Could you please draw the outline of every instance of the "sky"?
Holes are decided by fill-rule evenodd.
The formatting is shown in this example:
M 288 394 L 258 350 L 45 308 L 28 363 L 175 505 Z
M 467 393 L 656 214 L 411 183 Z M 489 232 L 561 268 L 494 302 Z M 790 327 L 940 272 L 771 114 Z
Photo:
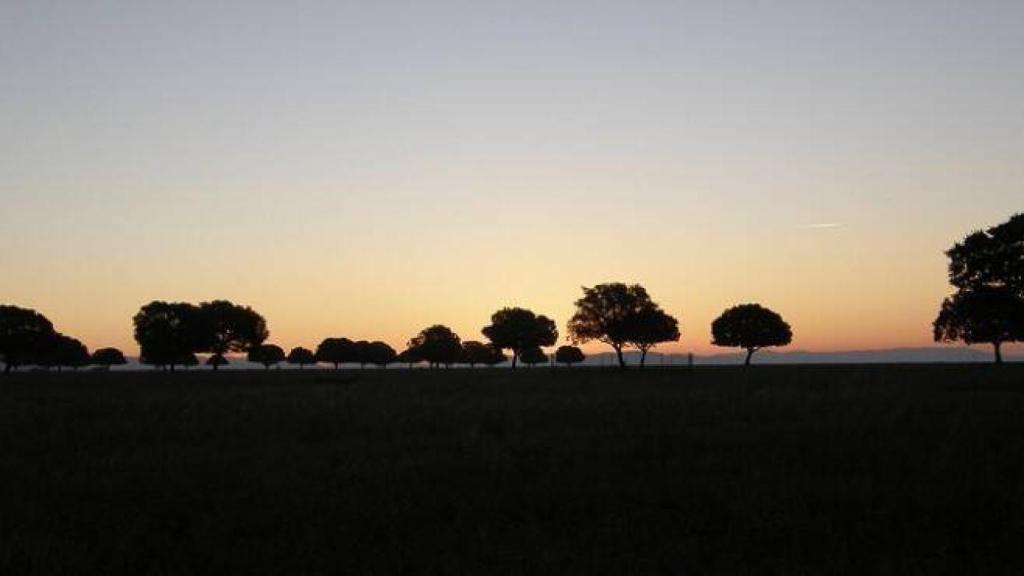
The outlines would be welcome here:
M 267 318 L 273 343 L 313 347 L 325 336 L 386 340 L 398 348 L 423 327 L 444 322 L 466 339 L 478 339 L 492 312 L 503 306 L 520 305 L 555 318 L 563 335 L 582 287 L 610 281 L 639 282 L 680 322 L 683 339 L 665 351 L 711 353 L 709 322 L 734 303 L 759 302 L 780 312 L 794 328 L 793 349 L 818 351 L 928 345 L 939 303 L 949 293 L 944 250 L 974 229 L 1000 223 L 1024 208 L 1024 3 L 1017 1 L 928 1 L 426 2 L 146 2 L 5 0 L 0 12 L 0 302 L 35 308 L 92 348 L 113 345 L 134 353 L 131 319 L 140 306 L 154 299 L 197 302 L 221 298 L 253 306 Z

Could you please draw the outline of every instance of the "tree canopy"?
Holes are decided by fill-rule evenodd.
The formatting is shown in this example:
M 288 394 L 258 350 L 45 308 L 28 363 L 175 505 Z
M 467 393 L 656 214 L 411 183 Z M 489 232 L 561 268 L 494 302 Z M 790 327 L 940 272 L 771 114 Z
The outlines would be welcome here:
M 315 356 L 317 361 L 326 363 L 333 364 L 335 369 L 338 369 L 340 364 L 350 362 L 354 360 L 355 350 L 355 346 L 353 342 L 347 338 L 327 338 L 321 342 L 316 351 Z
M 558 348 L 555 353 L 555 360 L 556 362 L 570 366 L 584 361 L 586 357 L 580 348 L 575 346 L 563 345 Z
M 530 366 L 541 364 L 548 362 L 549 358 L 540 347 L 532 346 L 523 349 L 520 353 L 522 362 Z
M 752 355 L 761 348 L 788 345 L 792 339 L 792 330 L 779 314 L 758 304 L 742 304 L 728 309 L 712 323 L 713 344 L 726 347 L 739 347 L 748 351 L 744 362 L 749 366 Z
M 576 310 L 568 324 L 570 340 L 575 344 L 596 340 L 608 344 L 614 349 L 620 367 L 626 366 L 622 351 L 626 345 L 636 346 L 641 352 L 641 363 L 645 360 L 647 351 L 659 342 L 679 340 L 678 324 L 675 318 L 663 312 L 640 284 L 608 283 L 589 288 L 583 287 L 584 296 L 575 302 Z
M 934 337 L 936 341 L 962 341 L 970 345 L 980 343 L 991 344 L 994 348 L 996 363 L 1003 363 L 1001 348 L 1004 343 L 1024 340 L 1024 300 L 1005 287 L 978 287 L 969 289 L 963 289 L 943 301 L 939 314 L 933 325 L 934 329 Z
M 79 340 L 57 332 L 47 341 L 36 359 L 36 363 L 46 367 L 55 367 L 59 370 L 63 367 L 70 367 L 75 369 L 89 365 L 91 358 L 87 349 Z
M 461 339 L 449 328 L 442 325 L 433 325 L 423 330 L 409 341 L 407 348 L 415 349 L 417 355 L 433 367 L 442 365 L 449 366 L 460 361 L 462 353 Z
M 1002 362 L 1001 348 L 1004 343 L 1024 340 L 1024 271 L 1024 214 L 1016 214 L 1006 222 L 971 234 L 948 250 L 950 283 L 957 289 L 956 293 L 944 300 L 933 326 L 935 341 L 963 341 L 968 344 L 985 343 L 993 345 L 997 364 Z
M 312 365 L 316 363 L 316 357 L 313 351 L 303 347 L 294 347 L 289 353 L 286 360 L 289 364 L 298 365 L 301 369 L 308 365 Z
M 198 308 L 191 304 L 178 302 L 174 303 L 155 301 L 142 307 L 134 318 L 134 336 L 141 349 L 140 359 L 143 363 L 159 366 L 168 366 L 173 372 L 175 365 L 189 365 L 196 351 L 202 350 L 205 346 L 202 324 Z
M 268 370 L 270 367 L 285 361 L 285 353 L 281 347 L 273 344 L 262 344 L 251 347 L 248 353 L 248 361 L 261 364 Z
M 663 311 L 656 305 L 652 305 L 633 314 L 627 323 L 628 341 L 641 352 L 640 367 L 644 366 L 648 351 L 660 343 L 678 341 L 681 336 L 676 319 Z
M 199 331 L 196 351 L 213 353 L 222 356 L 229 352 L 247 352 L 253 347 L 263 343 L 269 335 L 264 318 L 250 307 L 237 305 L 225 300 L 217 300 L 210 302 L 203 302 L 198 306 Z M 218 364 L 213 364 L 213 368 L 217 370 Z
M 0 355 L 3 359 L 5 365 L 4 372 L 8 373 L 19 366 L 33 363 L 41 353 L 43 349 L 56 335 L 52 323 L 41 314 L 34 310 L 6 305 L 0 305 Z
M 951 284 L 958 289 L 967 290 L 983 288 L 1005 288 L 1024 299 L 1024 214 L 1016 214 L 1006 222 L 969 235 L 946 252 L 949 259 L 949 274 Z
M 491 318 L 491 324 L 482 329 L 483 335 L 489 339 L 494 347 L 498 349 L 510 349 L 512 353 L 512 368 L 516 369 L 516 362 L 522 351 L 528 348 L 536 348 L 553 345 L 557 341 L 558 333 L 555 322 L 543 315 L 537 315 L 533 312 L 526 309 L 515 307 L 510 308 L 506 307 L 494 313 Z
M 91 364 L 99 366 L 109 367 L 117 365 L 126 365 L 127 361 L 122 351 L 116 348 L 107 347 L 99 349 L 93 352 L 91 360 Z
M 481 364 L 491 366 L 504 362 L 506 359 L 502 352 L 494 346 L 477 341 L 467 341 L 463 343 L 463 352 L 461 361 L 473 367 L 477 364 Z

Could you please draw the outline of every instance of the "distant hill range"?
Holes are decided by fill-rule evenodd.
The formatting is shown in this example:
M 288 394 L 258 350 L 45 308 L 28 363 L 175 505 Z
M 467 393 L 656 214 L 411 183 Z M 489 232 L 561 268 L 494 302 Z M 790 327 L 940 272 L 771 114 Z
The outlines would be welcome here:
M 990 348 L 944 347 L 920 347 L 836 352 L 780 351 L 765 350 L 757 353 L 753 360 L 753 364 L 897 364 L 920 363 L 992 363 L 993 354 Z M 708 355 L 694 355 L 694 365 L 735 365 L 743 363 L 744 353 L 725 353 Z M 685 366 L 689 360 L 686 353 L 661 354 L 655 351 L 648 354 L 647 365 L 652 366 Z M 616 361 L 613 353 L 589 354 L 583 366 L 614 366 Z M 231 365 L 221 368 L 225 370 L 250 369 L 264 369 L 261 365 L 250 363 L 241 358 L 231 359 Z M 129 364 L 114 370 L 136 370 L 153 368 L 139 364 L 137 358 L 129 358 Z M 1004 360 L 1008 362 L 1024 362 L 1024 353 L 1004 353 Z M 629 352 L 624 355 L 628 364 L 636 366 L 639 362 L 639 353 Z M 286 364 L 281 364 L 281 369 L 297 369 Z M 209 370 L 205 367 L 195 367 L 190 370 Z
M 752 360 L 756 364 L 891 364 L 920 363 L 987 363 L 993 361 L 993 352 L 987 348 L 947 347 L 920 347 L 851 351 L 825 352 L 763 350 L 757 353 Z M 742 364 L 745 353 L 724 353 L 709 355 L 694 355 L 694 365 L 721 365 Z M 687 354 L 664 354 L 664 362 L 657 352 L 648 353 L 647 364 L 652 365 L 679 365 L 688 363 Z M 615 361 L 613 354 L 603 353 L 588 357 L 586 364 L 591 365 L 607 364 Z M 1004 352 L 1004 360 L 1008 362 L 1024 361 L 1024 354 L 1008 354 Z M 627 363 L 636 365 L 639 361 L 639 354 L 632 352 L 625 355 Z

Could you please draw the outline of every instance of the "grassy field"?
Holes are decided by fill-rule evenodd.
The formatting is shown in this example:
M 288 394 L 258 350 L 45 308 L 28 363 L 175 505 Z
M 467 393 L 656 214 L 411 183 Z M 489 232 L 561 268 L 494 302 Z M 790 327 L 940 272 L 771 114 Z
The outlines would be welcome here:
M 188 574 L 196 572 L 302 574 L 484 573 L 635 574 L 1019 574 L 1024 573 L 1024 366 L 760 367 L 683 370 L 518 370 L 250 372 L 16 374 L 0 380 L 0 574 Z

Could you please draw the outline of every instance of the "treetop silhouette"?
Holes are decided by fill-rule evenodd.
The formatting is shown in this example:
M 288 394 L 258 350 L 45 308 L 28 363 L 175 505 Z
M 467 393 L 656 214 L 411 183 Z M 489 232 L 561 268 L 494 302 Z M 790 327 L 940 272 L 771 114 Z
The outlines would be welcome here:
M 545 316 L 539 316 L 527 309 L 515 307 L 508 307 L 497 311 L 491 316 L 491 324 L 482 329 L 482 334 L 489 339 L 494 347 L 498 349 L 510 349 L 512 353 L 512 368 L 514 369 L 522 351 L 531 348 L 537 348 L 554 345 L 558 337 L 558 332 L 554 322 Z
M 792 339 L 792 330 L 779 314 L 758 304 L 742 304 L 728 309 L 712 323 L 713 344 L 726 347 L 740 347 L 747 351 L 744 365 L 749 365 L 753 354 L 762 348 L 788 345 Z

